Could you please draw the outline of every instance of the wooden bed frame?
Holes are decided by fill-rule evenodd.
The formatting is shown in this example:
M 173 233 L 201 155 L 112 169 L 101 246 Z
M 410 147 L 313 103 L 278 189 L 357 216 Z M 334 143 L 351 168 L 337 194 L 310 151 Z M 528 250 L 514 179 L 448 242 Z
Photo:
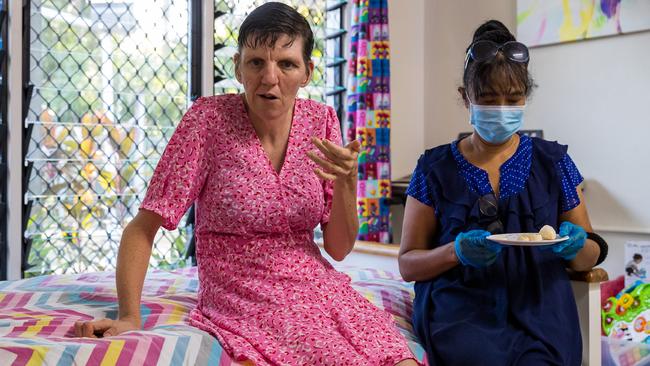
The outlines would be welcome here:
M 588 272 L 575 272 L 569 271 L 572 286 L 578 310 L 583 346 L 583 366 L 601 366 L 601 332 L 600 309 L 600 282 L 608 281 L 608 275 L 606 271 L 600 268 L 595 268 Z M 358 241 L 355 246 L 349 260 L 345 259 L 344 263 L 363 267 L 365 261 L 369 262 L 394 258 L 396 264 L 399 246 L 394 244 L 384 244 L 372 242 Z

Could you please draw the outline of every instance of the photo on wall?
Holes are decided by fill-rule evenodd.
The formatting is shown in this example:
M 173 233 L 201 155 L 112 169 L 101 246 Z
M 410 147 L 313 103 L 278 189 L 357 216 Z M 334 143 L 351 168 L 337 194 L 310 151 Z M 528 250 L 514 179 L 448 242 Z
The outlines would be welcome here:
M 628 287 L 633 285 L 639 282 L 644 283 L 650 283 L 650 242 L 646 241 L 630 241 L 625 243 L 625 286 Z
M 650 30 L 650 0 L 517 0 L 517 39 L 530 47 L 623 34 L 641 31 Z

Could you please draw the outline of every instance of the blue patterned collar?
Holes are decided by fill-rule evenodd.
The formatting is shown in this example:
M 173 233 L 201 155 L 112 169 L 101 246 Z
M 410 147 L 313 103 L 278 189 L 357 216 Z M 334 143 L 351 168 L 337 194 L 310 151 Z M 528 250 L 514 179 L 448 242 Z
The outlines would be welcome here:
M 500 195 L 499 199 L 505 199 L 519 193 L 524 189 L 530 173 L 532 158 L 532 140 L 526 135 L 520 135 L 520 140 L 518 148 L 515 152 L 500 168 L 500 176 L 499 189 Z M 459 139 L 451 143 L 451 150 L 458 167 L 460 173 L 463 177 L 471 190 L 480 195 L 484 195 L 493 192 L 488 176 L 486 171 L 470 163 L 461 153 L 458 148 Z

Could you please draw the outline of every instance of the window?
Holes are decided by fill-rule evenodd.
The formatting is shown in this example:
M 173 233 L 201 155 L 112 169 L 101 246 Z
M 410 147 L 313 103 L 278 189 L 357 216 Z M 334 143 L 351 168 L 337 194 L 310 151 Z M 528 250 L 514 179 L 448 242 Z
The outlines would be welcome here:
M 28 262 L 32 265 L 24 275 L 106 270 L 114 268 L 122 228 L 136 213 L 156 164 L 175 128 L 189 104 L 188 77 L 189 0 L 31 0 L 31 35 L 28 46 L 30 57 L 30 81 L 34 86 L 27 121 L 29 144 L 25 156 L 25 195 L 29 217 L 25 233 L 25 244 L 29 252 Z M 183 229 L 171 232 L 161 231 L 155 241 L 151 265 L 158 267 L 183 265 L 186 239 Z
M 346 80 L 345 73 L 347 62 L 345 50 L 346 45 L 345 38 L 347 33 L 345 20 L 347 0 L 328 0 L 326 9 L 327 13 L 326 53 L 326 100 L 327 104 L 332 105 L 336 111 L 341 125 L 345 122 L 344 117 L 346 112 L 345 107 L 346 88 L 345 85 Z M 341 131 L 345 130 L 342 125 Z
M 191 83 L 198 76 L 192 72 L 190 25 L 196 27 L 201 17 L 190 16 L 190 7 L 200 5 L 197 0 L 30 0 L 30 37 L 25 42 L 29 65 L 29 81 L 34 87 L 24 102 L 28 109 L 25 125 L 24 158 L 25 227 L 23 248 L 27 254 L 24 276 L 58 273 L 73 273 L 114 269 L 122 229 L 137 212 L 154 169 L 177 124 L 190 104 Z M 304 0 L 289 2 L 310 20 L 315 33 L 315 48 L 313 56 L 316 66 L 313 82 L 300 96 L 334 104 L 342 117 L 343 74 L 342 37 L 346 33 L 341 30 L 345 1 Z M 247 13 L 264 1 L 215 0 L 215 93 L 232 92 L 240 88 L 233 80 L 232 56 L 236 48 L 236 30 Z M 188 264 L 185 254 L 189 238 L 186 228 L 169 232 L 161 230 L 154 242 L 151 266 L 169 268 Z

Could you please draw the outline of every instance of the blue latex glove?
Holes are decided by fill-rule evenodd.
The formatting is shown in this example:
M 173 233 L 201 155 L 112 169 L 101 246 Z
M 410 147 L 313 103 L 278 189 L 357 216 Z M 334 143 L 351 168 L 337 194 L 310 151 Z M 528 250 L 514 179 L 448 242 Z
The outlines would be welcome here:
M 569 239 L 552 245 L 547 247 L 540 247 L 544 249 L 549 249 L 562 258 L 568 261 L 574 259 L 579 251 L 583 248 L 587 238 L 587 234 L 583 228 L 570 222 L 565 221 L 560 225 L 559 234 L 560 237 L 569 236 Z
M 486 239 L 486 237 L 491 235 L 490 232 L 482 230 L 473 230 L 468 232 L 458 234 L 455 240 L 455 251 L 459 260 L 463 265 L 467 265 L 478 268 L 485 267 L 493 263 L 502 249 L 501 245 Z

